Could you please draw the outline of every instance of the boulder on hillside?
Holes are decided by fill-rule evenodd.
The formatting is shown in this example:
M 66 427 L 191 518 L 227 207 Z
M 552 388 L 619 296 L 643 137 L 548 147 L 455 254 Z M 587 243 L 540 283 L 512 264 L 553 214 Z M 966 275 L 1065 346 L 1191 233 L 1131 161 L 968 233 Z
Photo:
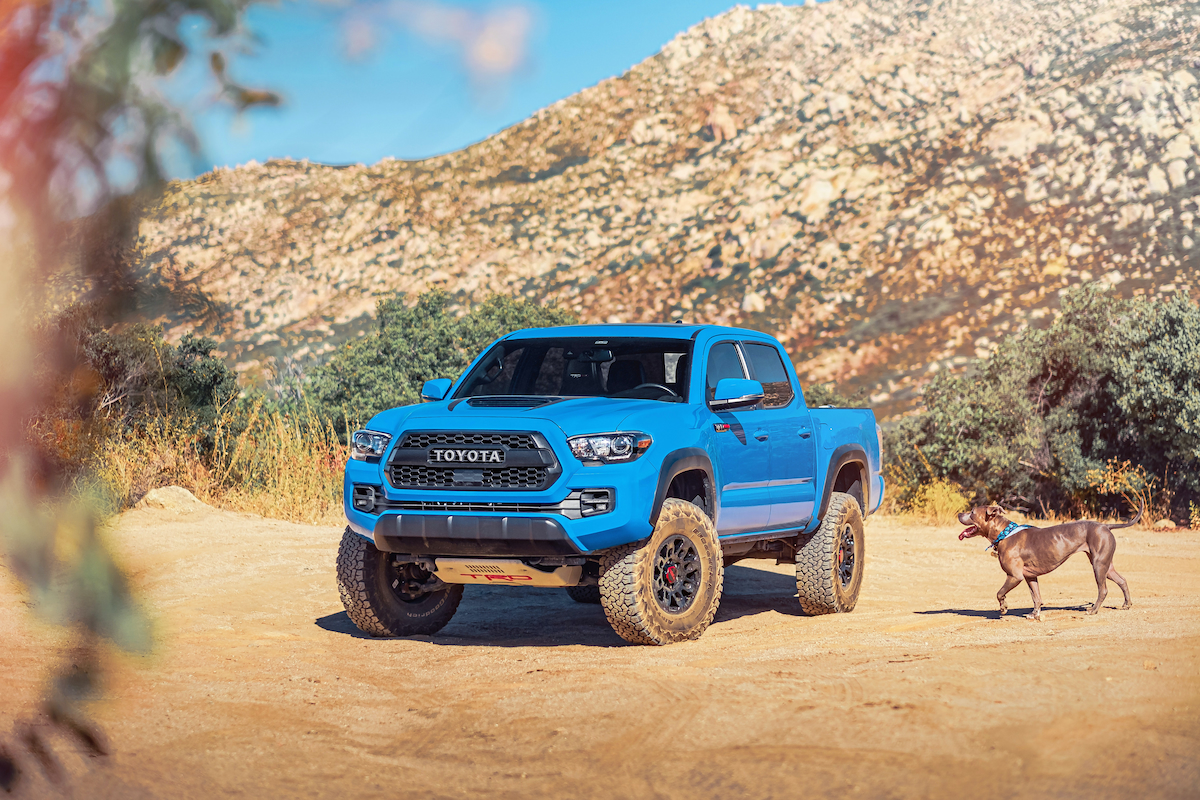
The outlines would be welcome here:
M 157 509 L 174 510 L 178 512 L 192 512 L 211 509 L 211 507 L 199 500 L 188 490 L 179 486 L 169 486 L 152 489 L 133 506 L 138 509 Z

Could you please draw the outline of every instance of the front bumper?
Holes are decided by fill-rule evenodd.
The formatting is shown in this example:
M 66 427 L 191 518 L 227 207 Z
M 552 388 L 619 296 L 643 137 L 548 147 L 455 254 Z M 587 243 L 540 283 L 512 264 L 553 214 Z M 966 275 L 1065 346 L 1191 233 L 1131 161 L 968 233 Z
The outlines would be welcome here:
M 546 490 L 531 492 L 482 492 L 396 490 L 382 480 L 380 465 L 354 461 L 347 464 L 344 492 L 344 509 L 352 530 L 371 541 L 382 551 L 427 556 L 549 557 L 581 555 L 644 539 L 653 531 L 649 521 L 657 480 L 657 463 L 645 457 L 628 464 L 613 464 L 589 467 L 572 465 Z M 608 488 L 613 494 L 609 512 L 580 517 L 572 500 L 580 491 L 594 488 Z M 369 514 L 353 507 L 353 489 L 355 485 L 371 485 L 384 501 L 385 508 Z M 478 506 L 490 503 L 508 507 L 491 510 L 463 510 L 463 506 Z M 422 507 L 410 509 L 386 508 L 388 504 L 406 503 Z M 429 506 L 459 504 L 459 508 L 433 508 Z
M 374 526 L 373 540 L 380 551 L 397 553 L 448 556 L 536 557 L 580 555 L 581 551 L 558 520 L 539 516 L 494 516 L 474 514 L 433 514 L 400 512 L 382 514 Z

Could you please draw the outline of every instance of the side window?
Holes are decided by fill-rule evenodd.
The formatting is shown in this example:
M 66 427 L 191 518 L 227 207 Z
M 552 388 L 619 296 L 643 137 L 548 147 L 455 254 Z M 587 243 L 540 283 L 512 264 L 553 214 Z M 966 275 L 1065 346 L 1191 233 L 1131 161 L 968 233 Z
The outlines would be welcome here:
M 795 395 L 779 352 L 774 346 L 754 343 L 743 343 L 748 364 L 753 374 L 754 379 L 762 383 L 764 390 L 763 408 L 778 408 L 788 405 Z
M 729 342 L 723 342 L 715 345 L 710 349 L 707 365 L 706 376 L 706 399 L 710 401 L 713 399 L 717 382 L 725 378 L 734 378 L 741 379 L 746 378 L 734 344 Z

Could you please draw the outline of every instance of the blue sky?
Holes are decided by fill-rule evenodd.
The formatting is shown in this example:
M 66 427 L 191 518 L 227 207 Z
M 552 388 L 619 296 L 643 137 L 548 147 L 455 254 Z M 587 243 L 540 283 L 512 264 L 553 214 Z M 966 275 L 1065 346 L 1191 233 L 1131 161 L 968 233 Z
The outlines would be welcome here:
M 501 85 L 479 90 L 455 50 L 400 30 L 385 29 L 376 47 L 361 59 L 347 58 L 343 44 L 344 7 L 296 2 L 252 7 L 247 22 L 262 42 L 252 54 L 235 55 L 230 62 L 231 76 L 247 85 L 272 89 L 284 95 L 285 105 L 278 110 L 254 110 L 238 118 L 226 107 L 211 101 L 215 88 L 199 62 L 172 79 L 167 91 L 188 108 L 204 148 L 200 170 L 281 156 L 330 163 L 373 163 L 388 155 L 411 160 L 459 149 L 523 119 L 540 108 L 626 69 L 656 52 L 678 32 L 733 5 L 735 0 L 612 0 L 603 2 L 525 1 L 533 16 L 527 62 Z M 480 12 L 496 8 L 496 3 L 459 2 Z M 180 166 L 179 177 L 190 177 L 191 170 Z

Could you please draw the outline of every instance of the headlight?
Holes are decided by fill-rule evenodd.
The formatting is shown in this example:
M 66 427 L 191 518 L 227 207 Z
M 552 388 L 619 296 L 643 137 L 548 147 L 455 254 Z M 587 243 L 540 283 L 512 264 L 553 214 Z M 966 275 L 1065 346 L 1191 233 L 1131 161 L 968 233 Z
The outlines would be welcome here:
M 365 460 L 381 457 L 386 449 L 392 437 L 389 434 L 366 430 L 362 430 L 352 433 L 350 457 L 355 460 Z
M 598 461 L 604 463 L 615 463 L 631 461 L 640 456 L 652 444 L 652 439 L 647 434 L 635 433 L 617 433 L 570 437 L 568 442 L 574 455 L 582 461 Z

